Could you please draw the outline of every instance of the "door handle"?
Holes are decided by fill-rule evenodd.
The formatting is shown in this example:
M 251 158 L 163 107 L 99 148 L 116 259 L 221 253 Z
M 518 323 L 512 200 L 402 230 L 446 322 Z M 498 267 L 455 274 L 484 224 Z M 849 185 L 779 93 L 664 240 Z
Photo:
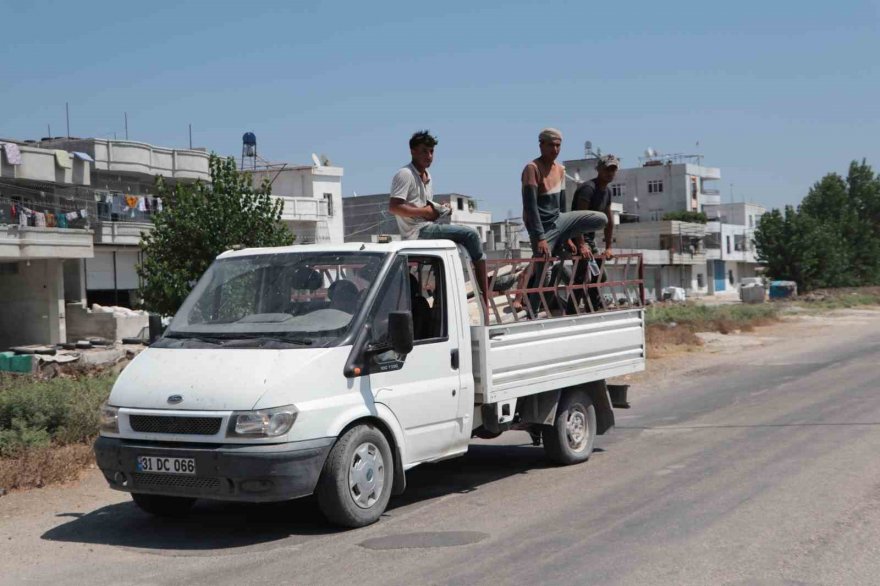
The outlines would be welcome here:
M 451 367 L 454 371 L 459 369 L 459 349 L 451 349 Z

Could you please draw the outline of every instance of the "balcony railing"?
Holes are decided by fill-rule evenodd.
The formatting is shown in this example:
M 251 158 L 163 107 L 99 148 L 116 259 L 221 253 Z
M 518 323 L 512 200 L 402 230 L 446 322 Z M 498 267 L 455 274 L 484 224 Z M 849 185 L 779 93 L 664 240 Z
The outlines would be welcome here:
M 327 200 L 305 197 L 273 196 L 283 200 L 282 220 L 295 221 L 311 220 L 313 221 L 324 220 L 330 217 L 329 210 L 329 206 Z

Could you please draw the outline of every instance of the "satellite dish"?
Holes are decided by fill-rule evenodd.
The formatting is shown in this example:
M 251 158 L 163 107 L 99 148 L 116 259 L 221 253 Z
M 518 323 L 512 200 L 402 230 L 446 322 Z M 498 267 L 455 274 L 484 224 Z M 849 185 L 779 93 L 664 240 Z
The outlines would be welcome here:
M 656 156 L 656 152 L 652 147 L 648 147 L 645 152 L 645 155 L 649 158 Z
M 323 166 L 331 166 L 331 161 L 328 156 L 322 153 L 319 158 L 322 165 Z
M 313 153 L 312 152 L 311 157 L 315 167 L 321 167 L 322 163 L 317 154 Z
M 579 170 L 576 170 L 575 173 L 575 180 L 578 182 L 580 182 L 580 175 Z

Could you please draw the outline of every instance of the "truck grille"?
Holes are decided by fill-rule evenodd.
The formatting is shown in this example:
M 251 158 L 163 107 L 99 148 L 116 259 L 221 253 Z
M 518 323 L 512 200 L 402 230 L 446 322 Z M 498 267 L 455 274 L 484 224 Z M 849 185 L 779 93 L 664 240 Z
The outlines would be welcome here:
M 165 488 L 201 490 L 210 490 L 217 491 L 220 487 L 220 479 L 216 478 L 202 478 L 189 476 L 146 473 L 132 473 L 133 484 L 135 488 Z
M 201 435 L 215 435 L 220 429 L 222 418 L 218 417 L 159 416 L 155 415 L 137 415 L 133 414 L 128 417 L 132 429 L 137 432 L 146 433 Z

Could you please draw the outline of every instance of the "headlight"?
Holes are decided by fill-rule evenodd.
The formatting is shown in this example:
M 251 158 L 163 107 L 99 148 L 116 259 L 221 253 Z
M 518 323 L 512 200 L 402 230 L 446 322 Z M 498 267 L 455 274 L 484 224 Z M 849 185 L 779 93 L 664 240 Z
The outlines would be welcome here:
M 99 430 L 102 432 L 114 433 L 115 434 L 119 433 L 118 422 L 118 408 L 105 403 L 105 404 L 101 406 L 99 420 Z
M 264 410 L 233 412 L 230 421 L 227 436 L 232 437 L 277 437 L 286 434 L 291 428 L 296 418 L 298 412 L 294 405 Z

